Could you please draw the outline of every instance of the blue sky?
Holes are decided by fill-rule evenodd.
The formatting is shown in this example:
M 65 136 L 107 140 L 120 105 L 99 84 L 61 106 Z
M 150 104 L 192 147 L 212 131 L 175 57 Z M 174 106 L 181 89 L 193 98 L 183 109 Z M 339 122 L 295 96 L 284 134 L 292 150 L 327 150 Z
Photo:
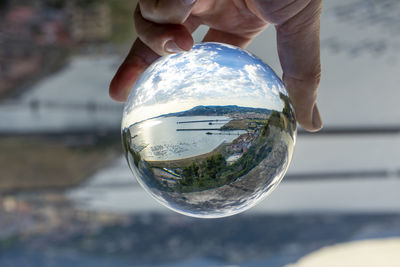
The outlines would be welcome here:
M 287 94 L 281 81 L 271 69 L 259 59 L 245 51 L 232 46 L 215 43 L 202 43 L 194 46 L 191 51 L 172 55 L 161 58 L 154 63 L 143 73 L 134 87 L 128 99 L 124 114 L 130 118 L 130 123 L 172 112 L 184 111 L 198 105 L 235 105 L 249 107 L 266 108 L 274 110 L 281 110 L 284 106 L 279 96 L 280 92 Z M 132 110 L 134 113 L 134 117 L 128 115 Z

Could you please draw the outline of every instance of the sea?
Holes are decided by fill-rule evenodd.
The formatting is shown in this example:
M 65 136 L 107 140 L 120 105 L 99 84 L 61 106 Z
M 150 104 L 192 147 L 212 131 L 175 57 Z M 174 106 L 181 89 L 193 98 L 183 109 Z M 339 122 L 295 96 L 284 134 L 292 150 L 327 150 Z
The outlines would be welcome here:
M 131 135 L 135 146 L 142 149 L 140 153 L 142 157 L 149 161 L 175 160 L 192 157 L 211 152 L 213 150 L 223 143 L 229 143 L 247 131 L 242 130 L 224 131 L 218 129 L 231 120 L 231 118 L 224 116 L 186 116 L 184 117 L 162 117 L 151 119 L 135 125 L 131 126 Z

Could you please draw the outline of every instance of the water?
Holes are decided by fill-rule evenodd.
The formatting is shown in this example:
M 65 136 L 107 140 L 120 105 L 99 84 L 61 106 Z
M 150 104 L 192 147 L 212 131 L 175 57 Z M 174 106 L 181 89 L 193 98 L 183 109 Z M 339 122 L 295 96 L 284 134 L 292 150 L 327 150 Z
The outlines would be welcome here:
M 242 130 L 228 131 L 214 130 L 219 128 L 231 120 L 231 118 L 223 116 L 189 116 L 187 117 L 173 117 L 155 118 L 140 124 L 135 125 L 130 128 L 131 132 L 137 135 L 134 141 L 137 146 L 144 147 L 141 151 L 141 155 L 150 161 L 174 160 L 192 157 L 210 152 L 223 143 L 229 143 L 246 132 Z
M 121 119 L 122 105 L 111 100 L 108 94 L 109 83 L 113 76 L 115 67 L 120 59 L 116 56 L 77 56 L 70 59 L 69 63 L 65 68 L 41 81 L 16 99 L 5 100 L 0 103 L 0 133 L 42 133 L 78 131 L 94 131 L 113 130 L 118 131 Z

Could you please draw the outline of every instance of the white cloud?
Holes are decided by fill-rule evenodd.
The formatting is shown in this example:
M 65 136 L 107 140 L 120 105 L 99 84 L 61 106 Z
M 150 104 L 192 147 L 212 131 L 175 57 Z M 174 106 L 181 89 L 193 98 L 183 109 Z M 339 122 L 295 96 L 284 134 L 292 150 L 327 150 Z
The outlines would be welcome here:
M 133 109 L 145 106 L 164 105 L 182 103 L 181 106 L 188 106 L 183 102 L 195 105 L 203 105 L 221 103 L 218 105 L 236 105 L 252 107 L 261 107 L 273 109 L 282 109 L 282 103 L 278 94 L 284 90 L 279 78 L 273 75 L 270 69 L 254 58 L 254 64 L 246 64 L 241 68 L 234 67 L 231 62 L 224 57 L 222 47 L 212 48 L 208 45 L 202 44 L 188 52 L 163 57 L 151 65 L 140 78 L 133 89 L 124 112 L 128 113 Z M 231 50 L 229 56 L 241 57 L 251 55 L 240 50 Z M 251 58 L 244 58 L 246 63 L 251 62 Z M 231 45 L 226 48 L 231 49 Z

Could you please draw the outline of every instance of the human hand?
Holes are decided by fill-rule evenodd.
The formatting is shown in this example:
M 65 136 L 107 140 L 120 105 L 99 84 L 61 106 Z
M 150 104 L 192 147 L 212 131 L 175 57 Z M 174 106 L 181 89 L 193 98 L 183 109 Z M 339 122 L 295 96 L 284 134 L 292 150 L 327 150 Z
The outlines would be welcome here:
M 288 91 L 294 107 L 297 120 L 303 128 L 309 131 L 317 131 L 322 128 L 322 123 L 316 103 L 317 91 L 320 80 L 321 69 L 320 62 L 320 44 L 319 35 L 322 0 L 178 0 L 140 0 L 134 15 L 135 26 L 139 37 L 134 43 L 126 58 L 118 70 L 110 85 L 110 96 L 116 101 L 125 101 L 133 85 L 143 71 L 155 60 L 160 56 L 186 50 L 190 50 L 194 43 L 191 33 L 200 25 L 204 24 L 210 27 L 203 41 L 208 42 L 220 42 L 234 45 L 244 48 L 261 32 L 271 23 L 275 26 L 277 33 L 278 54 L 283 71 L 282 79 Z

